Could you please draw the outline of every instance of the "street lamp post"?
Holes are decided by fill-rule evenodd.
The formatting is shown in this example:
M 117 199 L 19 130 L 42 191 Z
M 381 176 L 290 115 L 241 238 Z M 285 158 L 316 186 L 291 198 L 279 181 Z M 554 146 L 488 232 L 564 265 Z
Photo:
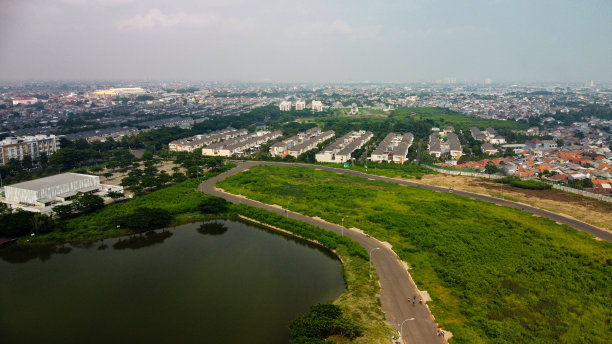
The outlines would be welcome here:
M 342 226 L 341 231 L 342 229 L 341 236 L 343 236 L 343 231 L 345 227 L 344 228 L 344 223 L 345 217 L 343 217 L 342 218 Z M 346 217 L 347 218 L 348 218 L 348 216 Z
M 371 265 L 372 267 L 371 260 L 371 256 L 373 251 L 379 249 L 378 247 L 371 249 L 369 253 L 369 271 L 370 279 L 372 278 Z
M 285 212 L 286 210 L 286 216 L 288 219 L 288 214 L 289 208 L 288 208 L 291 201 L 291 199 L 289 199 L 289 200 L 286 207 Z
M 400 340 L 402 340 L 402 332 L 403 324 L 407 321 L 411 321 L 416 319 L 414 318 L 410 318 L 406 319 L 401 323 L 400 328 Z

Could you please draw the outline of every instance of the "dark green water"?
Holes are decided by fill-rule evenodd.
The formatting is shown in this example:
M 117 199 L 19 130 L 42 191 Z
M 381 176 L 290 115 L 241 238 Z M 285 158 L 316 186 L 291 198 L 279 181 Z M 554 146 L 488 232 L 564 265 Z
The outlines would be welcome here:
M 108 240 L 82 247 L 69 246 L 26 249 L 13 246 L 0 249 L 0 343 L 286 343 L 289 339 L 287 325 L 296 317 L 307 312 L 310 305 L 331 300 L 345 291 L 340 262 L 327 252 L 306 242 L 239 222 L 217 221 L 184 225 L 174 229 L 160 230 L 137 236 Z

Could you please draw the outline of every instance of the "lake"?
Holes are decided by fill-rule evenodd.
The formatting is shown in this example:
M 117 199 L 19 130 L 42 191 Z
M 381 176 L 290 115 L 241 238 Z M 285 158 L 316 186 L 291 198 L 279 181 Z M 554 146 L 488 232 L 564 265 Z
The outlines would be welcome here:
M 287 343 L 289 338 L 288 324 L 298 316 L 306 313 L 311 305 L 332 300 L 345 291 L 341 262 L 329 252 L 308 242 L 242 222 L 219 220 L 187 225 L 83 245 L 44 246 L 35 248 L 16 246 L 0 248 L 0 343 L 115 343 L 119 342 L 142 343 Z

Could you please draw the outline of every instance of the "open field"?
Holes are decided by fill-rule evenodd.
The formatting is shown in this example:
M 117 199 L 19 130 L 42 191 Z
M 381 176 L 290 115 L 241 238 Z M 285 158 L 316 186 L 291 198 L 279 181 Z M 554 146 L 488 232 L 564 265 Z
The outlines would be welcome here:
M 400 258 L 411 265 L 411 273 L 420 288 L 428 290 L 433 300 L 430 306 L 437 320 L 454 334 L 453 343 L 544 343 L 573 342 L 606 343 L 608 339 L 612 311 L 607 305 L 611 304 L 612 248 L 611 243 L 595 241 L 588 235 L 546 219 L 534 217 L 525 212 L 446 193 L 441 193 L 304 167 L 255 166 L 248 171 L 229 178 L 219 184 L 224 190 L 266 203 L 285 205 L 291 199 L 290 210 L 338 223 L 345 217 L 345 226 L 359 228 L 381 240 L 390 242 Z
M 461 176 L 454 176 L 442 174 L 429 174 L 424 176 L 419 180 L 410 180 L 412 181 L 430 185 L 447 187 L 459 190 L 484 194 L 505 199 L 523 203 L 553 212 L 570 216 L 574 218 L 598 227 L 612 229 L 612 203 L 603 202 L 573 194 L 568 193 L 557 190 L 531 190 L 518 188 L 488 180 L 480 178 Z

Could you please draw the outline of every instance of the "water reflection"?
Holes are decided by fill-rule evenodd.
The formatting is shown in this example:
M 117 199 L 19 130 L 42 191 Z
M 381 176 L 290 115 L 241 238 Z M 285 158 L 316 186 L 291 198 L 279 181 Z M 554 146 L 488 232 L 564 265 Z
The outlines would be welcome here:
M 206 222 L 201 224 L 199 228 L 197 230 L 200 234 L 207 235 L 221 235 L 225 233 L 228 229 L 223 223 L 219 222 Z
M 67 254 L 73 249 L 67 246 L 45 245 L 35 245 L 31 246 L 13 245 L 12 247 L 0 250 L 0 258 L 6 262 L 15 264 L 24 263 L 37 258 L 43 262 L 49 260 L 53 254 Z
M 134 235 L 127 238 L 118 240 L 112 247 L 117 250 L 130 249 L 134 250 L 155 245 L 163 243 L 166 239 L 170 238 L 173 234 L 172 232 L 166 230 L 159 232 L 151 231 L 141 234 Z M 99 247 L 97 249 L 105 249 Z

